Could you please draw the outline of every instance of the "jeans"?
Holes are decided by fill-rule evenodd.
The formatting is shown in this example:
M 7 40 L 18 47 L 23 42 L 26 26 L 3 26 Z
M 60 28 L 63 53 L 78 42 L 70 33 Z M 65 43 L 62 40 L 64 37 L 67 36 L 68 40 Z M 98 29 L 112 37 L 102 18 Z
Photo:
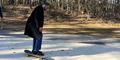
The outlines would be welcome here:
M 31 51 L 34 51 L 39 52 L 37 51 L 41 50 L 42 42 L 42 37 L 38 38 L 33 38 L 33 50 Z

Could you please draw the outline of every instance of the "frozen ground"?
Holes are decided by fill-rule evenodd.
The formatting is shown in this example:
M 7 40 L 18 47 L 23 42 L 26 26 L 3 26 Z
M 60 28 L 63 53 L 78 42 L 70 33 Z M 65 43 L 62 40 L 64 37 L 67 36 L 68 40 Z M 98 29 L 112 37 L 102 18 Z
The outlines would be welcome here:
M 77 35 L 61 34 L 44 34 L 43 44 L 42 46 L 42 50 L 45 54 L 45 57 L 49 58 L 47 59 L 50 60 L 120 60 L 120 38 L 99 38 L 91 36 L 83 35 Z M 26 57 L 24 53 L 24 50 L 27 49 L 31 50 L 32 42 L 32 38 L 30 38 L 26 36 L 23 35 L 23 32 L 16 32 L 4 31 L 0 31 L 0 60 L 41 60 L 38 58 L 30 57 Z

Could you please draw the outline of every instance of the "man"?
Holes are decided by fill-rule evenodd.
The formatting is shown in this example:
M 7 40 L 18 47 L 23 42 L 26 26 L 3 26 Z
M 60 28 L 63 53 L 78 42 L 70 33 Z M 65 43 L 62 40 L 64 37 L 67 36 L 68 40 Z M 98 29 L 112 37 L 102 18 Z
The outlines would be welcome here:
M 29 36 L 30 37 L 34 38 L 33 39 L 33 47 L 32 52 L 33 54 L 44 55 L 40 50 L 41 50 L 42 40 L 43 35 L 42 32 L 44 21 L 44 11 L 48 11 L 47 7 L 48 8 L 49 7 L 49 3 L 45 3 L 45 4 L 37 6 L 33 11 L 29 18 L 28 19 L 26 24 L 25 33 L 24 34 Z

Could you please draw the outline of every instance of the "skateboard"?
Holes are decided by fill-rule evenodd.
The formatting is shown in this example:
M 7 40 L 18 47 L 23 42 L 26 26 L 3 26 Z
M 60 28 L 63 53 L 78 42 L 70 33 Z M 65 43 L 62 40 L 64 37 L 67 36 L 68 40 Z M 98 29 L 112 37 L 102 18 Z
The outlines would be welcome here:
M 28 57 L 32 57 L 41 58 L 43 56 L 34 54 L 32 52 L 28 50 L 24 50 L 24 51 Z
M 40 58 L 40 60 L 54 60 L 52 59 L 51 58 L 39 55 L 36 55 L 31 52 L 33 51 L 25 50 L 23 51 L 26 53 L 27 57 L 31 57 Z

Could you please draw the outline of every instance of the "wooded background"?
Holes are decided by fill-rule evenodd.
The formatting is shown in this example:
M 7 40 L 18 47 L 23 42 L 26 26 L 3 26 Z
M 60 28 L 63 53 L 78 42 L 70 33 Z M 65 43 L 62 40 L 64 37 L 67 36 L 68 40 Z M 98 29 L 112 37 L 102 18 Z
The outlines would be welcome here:
M 27 20 L 31 13 L 37 5 L 42 4 L 47 1 L 49 4 L 50 2 L 50 11 L 46 14 L 45 12 L 45 23 L 44 30 L 45 32 L 58 33 L 78 34 L 83 34 L 95 36 L 106 37 L 104 36 L 115 37 L 120 37 L 120 4 L 120 0 L 0 0 L 0 5 L 2 5 L 3 11 L 3 16 L 4 16 L 3 20 L 0 20 L 3 22 L 0 22 L 0 26 L 2 26 L 5 28 L 3 29 L 11 30 L 15 31 L 24 30 L 25 24 Z
M 51 6 L 51 11 L 52 11 L 51 15 L 58 16 L 62 14 L 73 16 L 77 16 L 85 14 L 89 17 L 93 17 L 97 18 L 95 17 L 102 18 L 115 19 L 119 20 L 120 18 L 120 10 L 119 12 L 120 8 L 120 0 L 0 0 L 1 4 L 3 7 L 11 5 L 12 6 L 16 6 L 16 7 L 21 5 L 24 6 L 29 6 L 31 8 L 38 5 L 39 4 L 43 3 L 45 1 L 49 2 Z

